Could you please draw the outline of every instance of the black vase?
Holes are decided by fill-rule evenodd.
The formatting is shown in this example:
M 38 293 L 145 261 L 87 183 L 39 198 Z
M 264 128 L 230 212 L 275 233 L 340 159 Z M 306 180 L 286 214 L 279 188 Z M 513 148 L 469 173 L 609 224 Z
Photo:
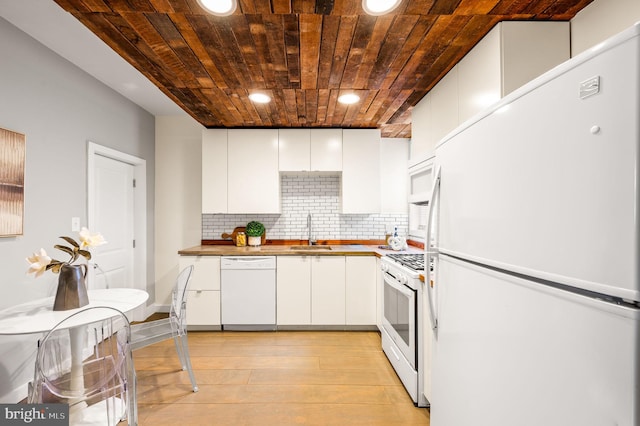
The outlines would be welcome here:
M 58 286 L 53 309 L 55 311 L 61 311 L 79 308 L 85 306 L 89 303 L 86 286 L 86 281 L 87 267 L 85 264 L 75 265 L 68 265 L 66 264 L 61 267 L 58 282 Z

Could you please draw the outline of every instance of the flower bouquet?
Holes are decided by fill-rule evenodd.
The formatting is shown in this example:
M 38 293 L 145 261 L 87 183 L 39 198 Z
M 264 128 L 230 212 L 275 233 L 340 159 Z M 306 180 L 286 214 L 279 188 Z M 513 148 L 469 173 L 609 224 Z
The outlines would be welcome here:
M 106 243 L 102 235 L 98 233 L 92 233 L 84 226 L 79 233 L 79 243 L 72 238 L 64 236 L 59 237 L 67 242 L 71 246 L 59 245 L 53 247 L 68 254 L 70 258 L 66 261 L 60 261 L 49 257 L 43 248 L 26 259 L 30 266 L 27 273 L 34 273 L 36 277 L 41 276 L 45 271 L 50 270 L 54 273 L 59 273 L 58 285 L 53 310 L 65 310 L 78 308 L 89 304 L 86 287 L 86 281 L 87 267 L 86 263 L 74 264 L 82 255 L 87 261 L 92 258 L 89 249 Z

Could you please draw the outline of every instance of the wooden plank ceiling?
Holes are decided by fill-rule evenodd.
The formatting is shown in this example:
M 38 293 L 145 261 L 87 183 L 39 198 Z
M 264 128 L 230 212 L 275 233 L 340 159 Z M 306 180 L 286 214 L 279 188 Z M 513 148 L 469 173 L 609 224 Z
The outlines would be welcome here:
M 232 16 L 216 17 L 204 12 L 195 0 L 55 0 L 149 79 L 204 127 L 317 127 L 380 128 L 384 137 L 411 137 L 411 108 L 498 22 L 504 20 L 568 20 L 593 0 L 404 0 L 398 8 L 388 15 L 376 17 L 364 14 L 360 0 L 239 0 L 239 7 Z M 274 101 L 265 105 L 254 104 L 246 98 L 251 91 L 261 91 L 270 95 Z M 362 97 L 359 103 L 347 106 L 337 103 L 338 95 L 354 91 Z

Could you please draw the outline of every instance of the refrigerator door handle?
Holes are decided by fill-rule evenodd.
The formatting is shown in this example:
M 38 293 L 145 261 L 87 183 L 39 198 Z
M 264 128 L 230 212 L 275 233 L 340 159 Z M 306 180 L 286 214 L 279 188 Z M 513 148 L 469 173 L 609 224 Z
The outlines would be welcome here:
M 438 248 L 435 241 L 432 247 L 431 241 L 432 237 L 433 219 L 435 216 L 435 205 L 437 204 L 436 200 L 440 193 L 441 168 L 438 165 L 434 178 L 429 205 L 425 246 L 426 248 L 425 258 L 426 263 L 425 267 L 430 263 L 430 258 L 437 258 L 438 252 Z M 432 285 L 431 276 L 432 272 L 430 271 L 427 275 L 426 290 L 428 298 L 429 309 L 429 315 L 434 335 L 437 339 L 437 331 L 438 323 L 435 305 L 434 294 L 433 295 L 434 290 Z M 434 272 L 438 272 L 436 267 Z
M 427 222 L 426 239 L 425 246 L 427 254 L 436 255 L 438 254 L 438 249 L 437 244 L 431 245 L 431 239 L 433 235 L 433 219 L 435 216 L 435 206 L 437 198 L 439 198 L 440 190 L 441 171 L 441 167 L 439 165 L 436 170 L 432 186 L 430 200 L 429 205 Z

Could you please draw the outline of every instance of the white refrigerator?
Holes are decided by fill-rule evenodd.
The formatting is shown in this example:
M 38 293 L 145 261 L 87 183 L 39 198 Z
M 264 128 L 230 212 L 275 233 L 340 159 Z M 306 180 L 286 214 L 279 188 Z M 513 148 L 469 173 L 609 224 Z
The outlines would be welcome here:
M 426 285 L 430 302 L 430 322 L 434 327 L 431 396 L 431 426 L 640 426 L 640 292 L 639 275 L 640 193 L 640 23 L 624 32 L 559 66 L 507 96 L 492 109 L 468 121 L 441 141 L 436 149 L 436 178 L 432 197 L 427 255 L 435 259 L 433 287 Z

